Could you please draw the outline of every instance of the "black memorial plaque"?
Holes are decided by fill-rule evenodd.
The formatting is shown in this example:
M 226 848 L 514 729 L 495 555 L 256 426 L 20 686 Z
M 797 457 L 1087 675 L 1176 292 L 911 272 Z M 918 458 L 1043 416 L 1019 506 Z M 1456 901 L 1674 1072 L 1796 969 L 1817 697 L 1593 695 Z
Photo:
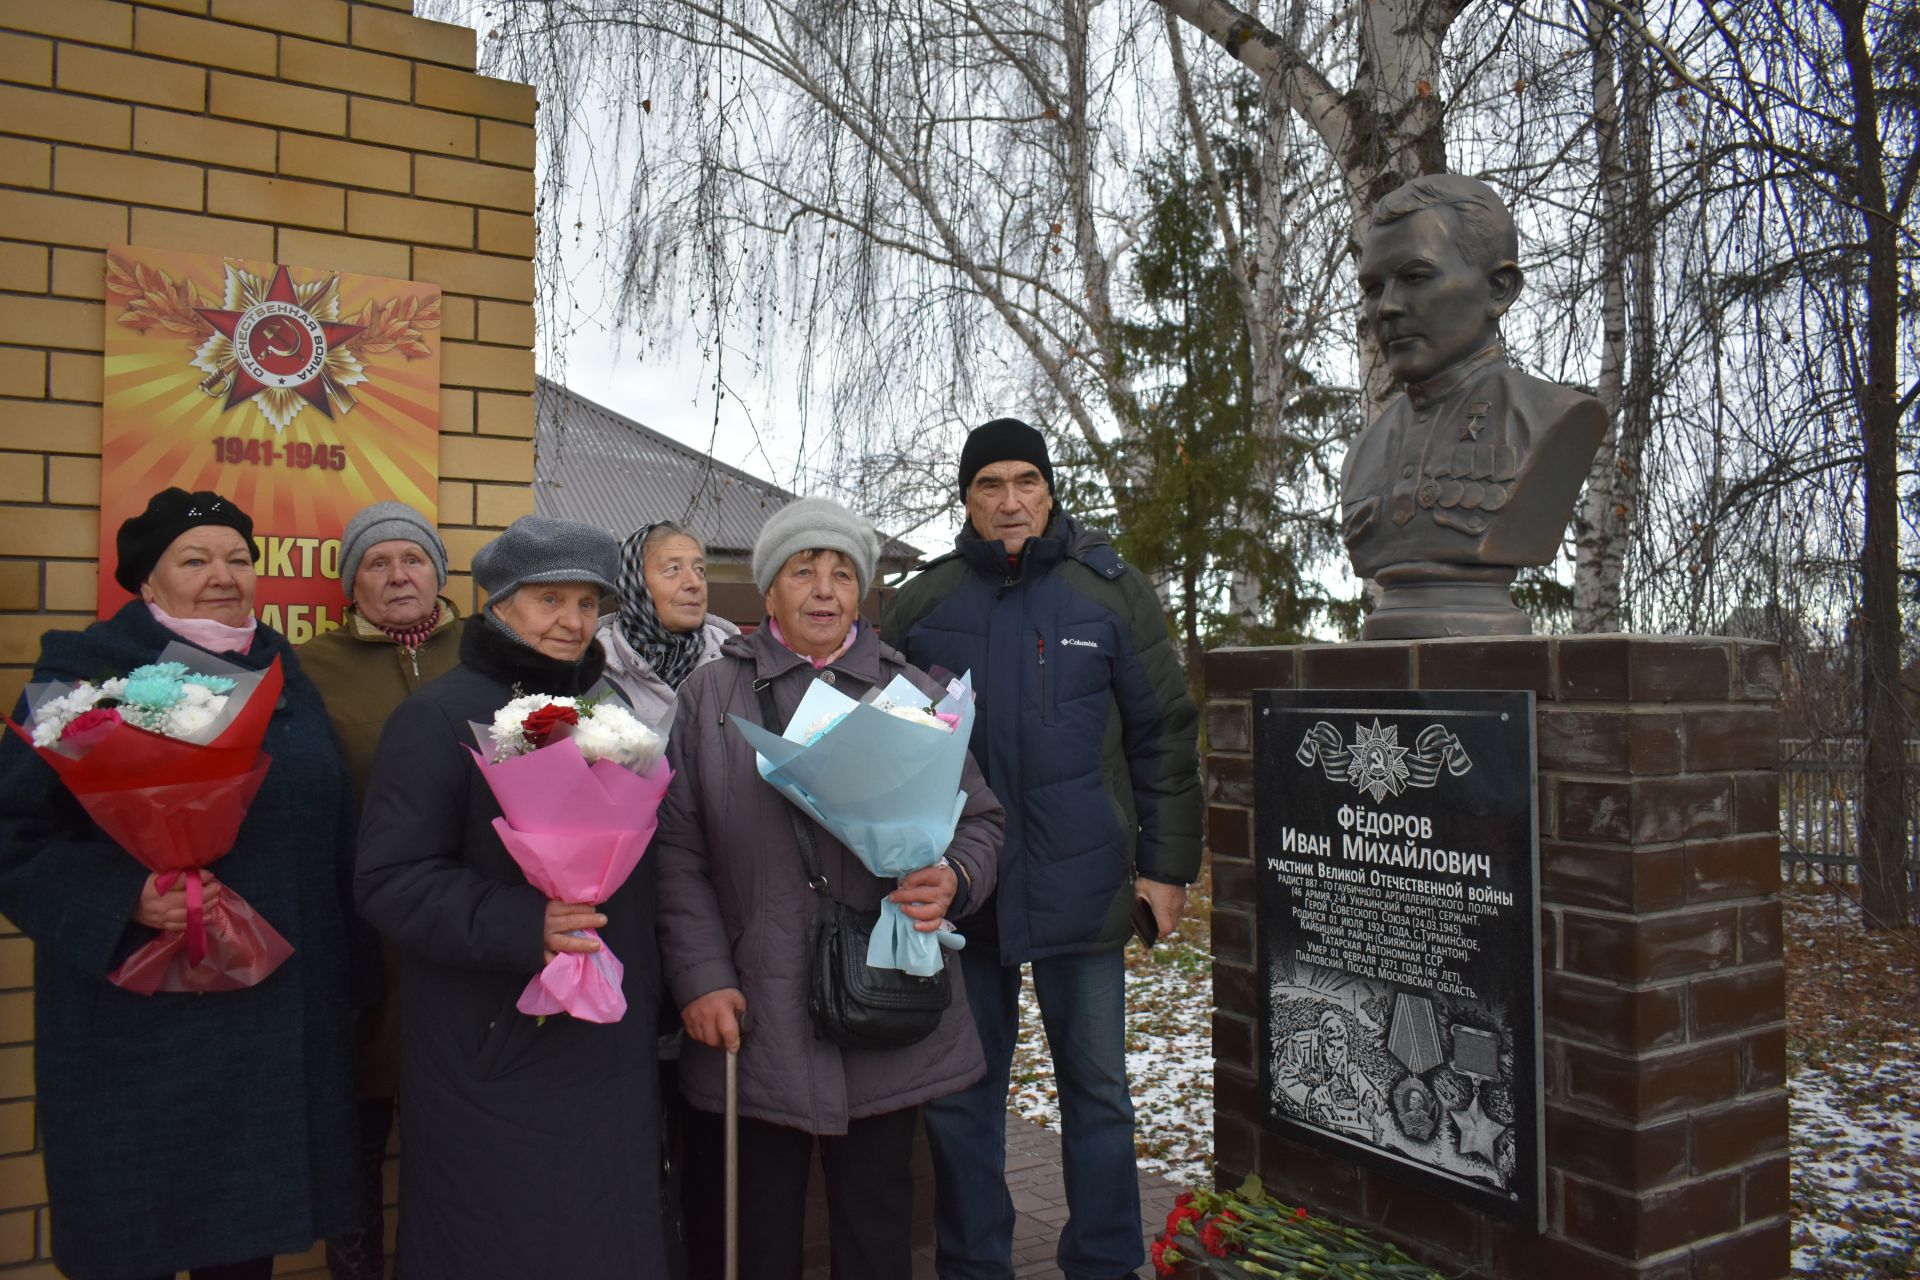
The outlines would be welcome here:
M 1530 692 L 1305 691 L 1255 692 L 1255 837 L 1259 955 L 1265 1004 L 1260 1081 L 1268 1126 L 1278 1133 L 1381 1169 L 1464 1205 L 1542 1230 L 1544 1206 L 1533 696 Z

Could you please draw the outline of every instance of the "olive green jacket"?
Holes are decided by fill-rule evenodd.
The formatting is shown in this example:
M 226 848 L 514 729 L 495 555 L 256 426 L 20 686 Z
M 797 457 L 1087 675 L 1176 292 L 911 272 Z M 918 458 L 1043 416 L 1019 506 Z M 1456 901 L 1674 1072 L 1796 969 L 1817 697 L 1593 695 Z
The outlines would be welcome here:
M 375 751 L 388 716 L 420 686 L 452 670 L 460 661 L 460 638 L 464 623 L 452 601 L 440 597 L 441 617 L 434 631 L 418 650 L 410 654 L 350 606 L 342 626 L 303 644 L 297 652 L 302 667 L 320 691 L 355 788 L 356 801 L 364 802 Z M 358 1062 L 360 1090 L 363 1097 L 392 1097 L 397 1093 L 399 1056 L 398 987 L 391 979 L 398 974 L 397 956 L 383 935 L 380 948 L 389 982 L 386 998 L 360 1015 Z
M 368 775 L 382 728 L 392 711 L 423 684 L 446 673 L 459 663 L 460 631 L 462 620 L 451 600 L 440 597 L 441 618 L 434 632 L 415 653 L 410 654 L 350 606 L 342 626 L 303 644 L 298 651 L 300 662 L 321 693 L 360 799 L 364 800 Z

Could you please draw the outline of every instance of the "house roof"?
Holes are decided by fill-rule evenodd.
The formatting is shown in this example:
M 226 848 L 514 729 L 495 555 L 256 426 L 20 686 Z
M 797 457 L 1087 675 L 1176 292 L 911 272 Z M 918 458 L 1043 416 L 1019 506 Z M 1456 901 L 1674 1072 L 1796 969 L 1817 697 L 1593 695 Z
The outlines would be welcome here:
M 692 530 L 714 558 L 747 560 L 765 520 L 799 495 L 715 459 L 542 377 L 536 380 L 536 431 L 535 502 L 539 514 L 587 522 L 622 538 L 648 521 L 671 519 Z M 889 536 L 883 539 L 881 561 L 892 572 L 921 559 L 920 550 Z

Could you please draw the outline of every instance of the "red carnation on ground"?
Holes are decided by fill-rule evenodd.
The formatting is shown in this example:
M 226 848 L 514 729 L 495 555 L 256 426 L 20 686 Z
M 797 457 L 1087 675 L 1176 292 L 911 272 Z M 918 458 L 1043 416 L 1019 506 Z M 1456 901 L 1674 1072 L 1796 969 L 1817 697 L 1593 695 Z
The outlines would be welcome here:
M 572 707 L 551 703 L 527 715 L 523 725 L 523 735 L 528 743 L 537 749 L 545 746 L 554 732 L 562 725 L 577 725 L 580 719 L 578 711 Z
M 1176 1259 L 1180 1256 L 1167 1240 L 1155 1240 L 1151 1247 L 1151 1260 L 1157 1274 L 1167 1276 L 1175 1274 L 1175 1268 L 1165 1255 L 1172 1250 Z
M 1227 1243 L 1218 1222 L 1208 1222 L 1199 1233 L 1200 1244 L 1210 1253 L 1217 1257 L 1225 1257 L 1228 1249 Z

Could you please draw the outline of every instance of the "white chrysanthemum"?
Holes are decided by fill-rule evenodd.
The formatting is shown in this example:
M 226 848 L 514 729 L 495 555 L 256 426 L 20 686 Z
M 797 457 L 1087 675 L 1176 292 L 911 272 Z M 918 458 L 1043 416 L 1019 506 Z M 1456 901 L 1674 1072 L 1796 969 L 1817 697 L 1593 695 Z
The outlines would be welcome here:
M 911 722 L 946 731 L 947 727 L 928 709 L 921 707 L 906 707 L 895 705 L 890 705 L 885 708 L 888 714 Z
M 226 702 L 225 695 L 213 695 L 207 700 L 185 700 L 173 707 L 167 716 L 164 731 L 170 736 L 191 740 L 202 734 L 212 726 Z
M 588 762 L 605 759 L 637 772 L 644 772 L 658 760 L 664 749 L 664 740 L 624 707 L 606 703 L 593 707 L 569 733 Z
M 183 683 L 179 706 L 199 706 L 224 705 L 225 696 L 215 693 L 204 685 L 189 681 Z
M 109 696 L 107 688 L 80 682 L 63 695 L 43 702 L 33 716 L 33 742 L 36 747 L 49 747 L 59 742 L 67 727 L 80 716 L 93 709 L 103 699 Z

